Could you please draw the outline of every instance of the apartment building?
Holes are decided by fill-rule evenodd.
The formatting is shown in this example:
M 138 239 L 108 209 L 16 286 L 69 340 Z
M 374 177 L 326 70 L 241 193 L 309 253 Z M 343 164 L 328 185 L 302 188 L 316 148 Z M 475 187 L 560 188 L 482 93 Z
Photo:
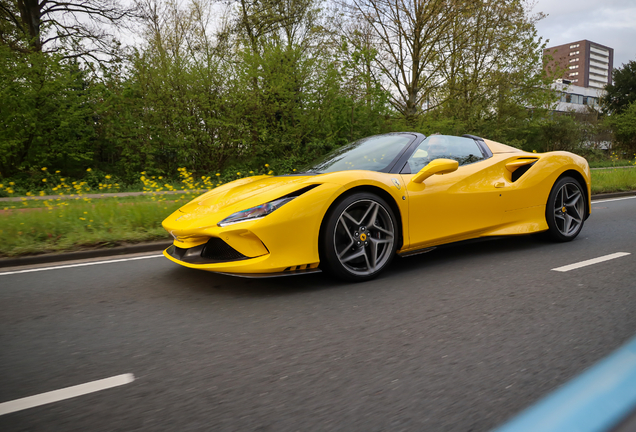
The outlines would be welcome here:
M 605 85 L 612 83 L 613 60 L 614 49 L 585 39 L 575 42 L 544 49 L 544 58 L 551 56 L 545 66 L 548 73 L 553 74 L 555 79 L 560 78 L 580 87 L 599 89 L 603 89 Z M 559 70 L 563 71 L 558 77 L 554 74 Z

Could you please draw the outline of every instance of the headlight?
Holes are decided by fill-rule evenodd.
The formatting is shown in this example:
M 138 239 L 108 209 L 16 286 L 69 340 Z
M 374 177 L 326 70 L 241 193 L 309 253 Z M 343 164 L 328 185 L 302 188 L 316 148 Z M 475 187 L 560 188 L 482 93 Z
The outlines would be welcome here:
M 222 227 L 241 222 L 249 220 L 254 220 L 261 219 L 295 198 L 297 196 L 293 196 L 289 197 L 285 197 L 257 206 L 237 212 L 224 219 L 217 224 L 220 227 Z

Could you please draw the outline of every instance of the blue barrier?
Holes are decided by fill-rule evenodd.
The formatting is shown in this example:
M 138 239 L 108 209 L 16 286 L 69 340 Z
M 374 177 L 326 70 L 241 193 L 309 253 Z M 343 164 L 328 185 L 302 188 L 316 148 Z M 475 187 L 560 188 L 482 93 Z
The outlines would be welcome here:
M 636 410 L 636 337 L 595 365 L 522 412 L 491 432 L 606 432 L 617 425 Z

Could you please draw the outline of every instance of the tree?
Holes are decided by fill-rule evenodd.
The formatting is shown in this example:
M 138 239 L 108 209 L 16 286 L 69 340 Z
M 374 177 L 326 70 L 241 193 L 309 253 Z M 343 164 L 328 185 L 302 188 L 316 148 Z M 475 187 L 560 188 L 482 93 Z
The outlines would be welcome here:
M 62 58 L 81 57 L 101 60 L 95 53 L 109 54 L 112 39 L 108 34 L 108 27 L 118 24 L 125 18 L 132 16 L 133 8 L 123 6 L 116 0 L 3 0 L 0 4 L 0 42 L 14 50 L 24 53 L 43 52 L 51 53 L 63 52 Z
M 601 105 L 604 112 L 610 114 L 620 114 L 636 101 L 636 61 L 630 60 L 627 64 L 623 64 L 621 68 L 614 69 L 613 74 L 613 83 L 605 87 L 607 94 L 601 98 Z
M 17 53 L 0 44 L 0 130 L 0 170 L 3 176 L 10 176 L 19 171 L 27 172 L 39 169 L 43 166 L 63 171 L 68 174 L 81 172 L 91 164 L 93 152 L 92 146 L 95 134 L 94 101 L 91 91 L 91 84 L 87 75 L 75 61 L 64 62 L 54 56 Z
M 385 88 L 391 96 L 390 100 L 393 107 L 405 117 L 412 119 L 422 112 L 421 107 L 431 93 L 439 84 L 439 73 L 445 66 L 442 60 L 441 52 L 453 41 L 448 32 L 453 22 L 453 17 L 464 9 L 463 3 L 452 0 L 350 0 L 349 7 L 352 20 L 362 20 L 367 24 L 373 37 L 373 47 L 377 53 L 373 64 L 381 76 L 380 81 L 386 80 Z
M 626 106 L 621 112 L 608 117 L 607 121 L 612 129 L 615 137 L 618 142 L 620 147 L 628 154 L 624 155 L 629 159 L 636 156 L 636 101 L 633 101 Z
M 438 104 L 442 105 L 445 113 L 470 124 L 485 118 L 504 117 L 520 108 L 543 106 L 554 97 L 548 85 L 549 80 L 541 67 L 542 39 L 537 37 L 535 24 L 543 15 L 529 16 L 523 0 L 476 0 L 468 4 L 464 13 L 456 13 L 451 29 L 452 41 L 447 50 L 441 50 L 445 67 L 440 70 L 444 84 L 436 95 Z

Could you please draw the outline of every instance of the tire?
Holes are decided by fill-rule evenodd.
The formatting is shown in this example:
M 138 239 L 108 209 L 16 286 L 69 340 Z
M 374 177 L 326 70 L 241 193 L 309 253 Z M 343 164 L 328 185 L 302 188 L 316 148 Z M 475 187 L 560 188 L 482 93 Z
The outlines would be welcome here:
M 395 254 L 399 235 L 396 217 L 390 206 L 380 197 L 372 193 L 360 192 L 344 197 L 326 215 L 320 240 L 320 247 L 323 270 L 335 277 L 347 281 L 364 281 L 372 279 L 388 266 Z
M 554 185 L 550 193 L 546 207 L 546 220 L 549 227 L 547 235 L 551 240 L 559 242 L 567 242 L 573 240 L 580 232 L 583 226 L 586 215 L 586 203 L 585 194 L 582 185 L 574 178 L 567 176 L 559 179 Z

